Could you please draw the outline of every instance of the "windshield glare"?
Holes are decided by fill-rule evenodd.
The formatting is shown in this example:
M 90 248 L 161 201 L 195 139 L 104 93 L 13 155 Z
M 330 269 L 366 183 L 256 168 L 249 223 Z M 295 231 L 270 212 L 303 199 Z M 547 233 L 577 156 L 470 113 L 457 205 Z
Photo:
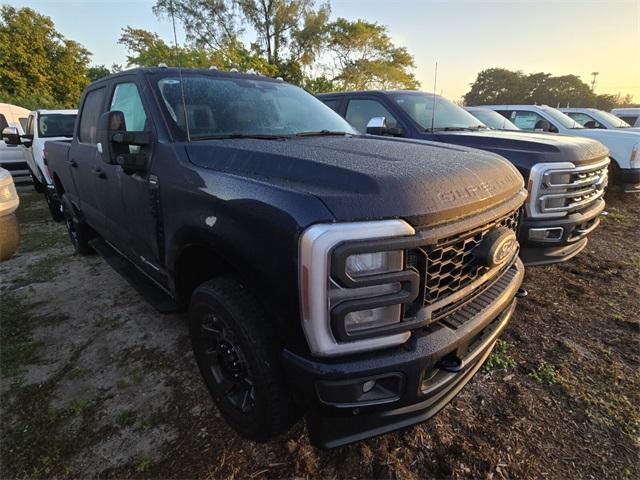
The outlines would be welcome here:
M 614 128 L 631 128 L 631 125 L 618 117 L 608 112 L 604 111 L 597 111 L 597 116 L 601 117 L 604 121 L 608 123 Z
M 72 137 L 76 118 L 76 114 L 43 114 L 39 116 L 38 123 L 38 134 L 40 138 L 61 137 Z
M 495 111 L 487 109 L 474 109 L 469 112 L 470 113 L 485 125 L 493 129 L 500 130 L 520 130 L 515 124 L 499 113 Z
M 541 107 L 547 115 L 559 124 L 568 129 L 580 129 L 585 128 L 573 119 L 567 115 L 554 108 L 548 107 Z
M 186 123 L 182 97 L 181 81 L 179 77 L 165 77 L 159 80 L 157 84 L 171 123 L 175 125 L 180 133 L 186 134 L 188 124 L 191 139 L 221 137 L 230 135 L 287 136 L 306 132 L 335 131 L 358 134 L 344 119 L 320 101 L 300 88 L 288 84 L 259 80 L 190 75 L 182 78 L 184 85 L 184 104 L 186 108 Z
M 393 94 L 392 99 L 419 124 L 424 130 L 431 130 L 433 122 L 433 130 L 454 129 L 470 129 L 487 128 L 484 124 L 456 104 L 437 95 L 419 92 Z

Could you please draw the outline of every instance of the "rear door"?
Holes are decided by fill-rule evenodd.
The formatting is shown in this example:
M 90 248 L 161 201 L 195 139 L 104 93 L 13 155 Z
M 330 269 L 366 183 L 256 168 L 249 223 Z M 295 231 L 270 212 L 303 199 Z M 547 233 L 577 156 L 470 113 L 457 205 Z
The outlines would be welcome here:
M 101 236 L 106 237 L 107 233 L 105 218 L 102 208 L 106 203 L 106 199 L 100 195 L 97 188 L 102 182 L 102 160 L 97 148 L 97 127 L 99 118 L 106 108 L 107 87 L 103 85 L 88 91 L 85 95 L 79 114 L 78 130 L 69 152 L 68 164 L 78 197 L 77 201 L 86 220 Z

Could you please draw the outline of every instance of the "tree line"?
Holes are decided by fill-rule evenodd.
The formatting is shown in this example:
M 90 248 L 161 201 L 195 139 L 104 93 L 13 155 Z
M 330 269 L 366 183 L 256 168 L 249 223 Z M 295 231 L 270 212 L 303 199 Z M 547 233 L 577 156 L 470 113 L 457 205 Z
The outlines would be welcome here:
M 332 91 L 375 89 L 417 89 L 420 85 L 414 74 L 414 56 L 405 48 L 394 44 L 386 26 L 361 19 L 351 20 L 340 18 L 330 21 L 331 5 L 313 0 L 157 0 L 152 10 L 161 21 L 178 21 L 186 34 L 186 40 L 179 45 L 161 38 L 157 33 L 128 25 L 122 29 L 118 42 L 127 48 L 127 67 L 137 66 L 180 65 L 184 67 L 250 70 L 269 76 L 278 76 L 313 93 Z M 56 30 L 52 20 L 30 8 L 17 8 L 5 5 L 0 8 L 0 101 L 32 108 L 75 108 L 87 83 L 124 68 L 115 64 L 110 67 L 91 64 L 91 53 L 79 43 L 66 38 Z M 526 74 L 501 68 L 491 68 L 480 72 L 463 100 L 467 104 L 546 104 L 554 106 L 593 106 L 607 110 L 614 106 L 629 105 L 632 100 L 630 95 L 595 94 L 588 85 L 575 75 L 554 76 L 546 73 Z
M 502 68 L 490 68 L 480 72 L 471 87 L 470 91 L 464 96 L 464 103 L 470 106 L 486 104 L 542 104 L 554 107 L 590 107 L 608 111 L 617 106 L 633 106 L 633 100 L 631 95 L 596 94 L 589 85 L 575 75 L 554 76 L 547 73 L 539 73 L 525 74 L 521 71 L 513 71 Z

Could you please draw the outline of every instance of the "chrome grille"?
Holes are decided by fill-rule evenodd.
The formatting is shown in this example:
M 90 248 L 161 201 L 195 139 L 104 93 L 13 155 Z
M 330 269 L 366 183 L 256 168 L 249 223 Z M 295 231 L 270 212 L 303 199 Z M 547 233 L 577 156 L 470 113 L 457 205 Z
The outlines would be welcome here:
M 595 164 L 586 166 L 562 169 L 549 169 L 541 176 L 537 199 L 539 212 L 544 215 L 570 213 L 588 208 L 592 204 L 603 196 L 608 180 L 608 171 L 609 159 Z
M 420 248 L 409 253 L 409 263 L 414 262 L 418 263 L 421 256 L 426 262 L 426 275 L 424 293 L 424 305 L 431 305 L 464 288 L 489 271 L 490 267 L 483 266 L 477 263 L 473 255 L 474 248 L 478 246 L 486 234 L 498 227 L 505 227 L 517 232 L 519 211 L 514 211 L 508 215 L 470 231 L 440 240 L 437 244 Z

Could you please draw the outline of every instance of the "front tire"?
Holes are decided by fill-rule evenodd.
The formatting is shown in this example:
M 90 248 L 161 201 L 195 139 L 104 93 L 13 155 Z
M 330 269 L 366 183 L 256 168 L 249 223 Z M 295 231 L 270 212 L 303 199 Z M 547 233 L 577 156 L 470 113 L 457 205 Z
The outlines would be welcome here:
M 34 189 L 37 193 L 45 193 L 46 188 L 38 179 L 31 169 L 29 167 L 29 170 L 33 185 Z
M 281 347 L 265 315 L 252 295 L 233 276 L 224 276 L 209 281 L 198 287 L 192 295 L 189 311 L 191 340 L 198 367 L 216 404 L 226 420 L 241 436 L 259 442 L 264 442 L 285 431 L 299 418 L 284 380 L 280 359 Z
M 49 190 L 50 189 L 45 189 L 44 194 L 47 205 L 53 220 L 56 222 L 60 222 L 65 219 L 64 215 L 63 210 L 61 203 Z
M 95 252 L 89 244 L 89 241 L 94 238 L 93 230 L 84 222 L 80 220 L 76 214 L 71 201 L 67 195 L 63 193 L 62 200 L 62 213 L 69 235 L 72 244 L 76 252 L 81 255 L 88 255 Z

